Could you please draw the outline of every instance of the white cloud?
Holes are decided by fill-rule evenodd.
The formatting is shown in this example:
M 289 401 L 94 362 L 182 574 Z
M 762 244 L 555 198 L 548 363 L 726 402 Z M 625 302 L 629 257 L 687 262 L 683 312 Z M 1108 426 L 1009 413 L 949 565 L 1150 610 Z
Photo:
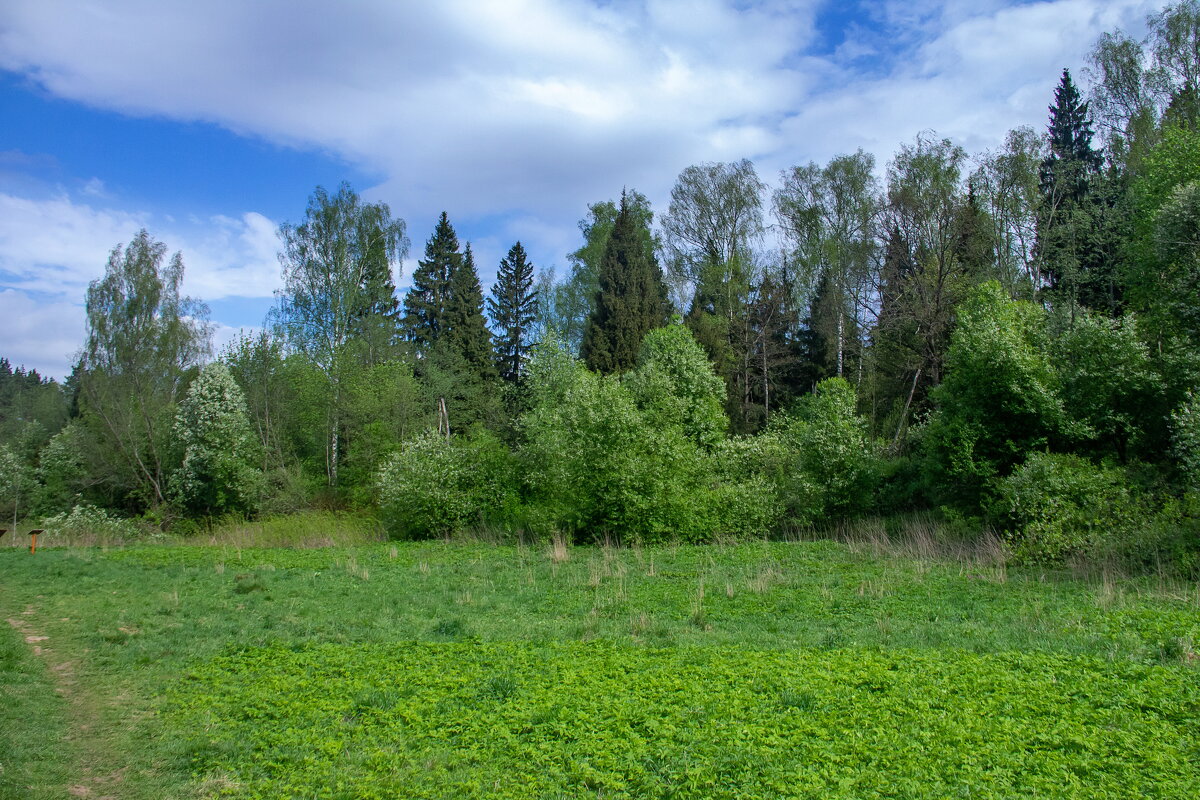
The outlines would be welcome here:
M 39 200 L 0 193 L 0 291 L 4 300 L 0 315 L 7 323 L 0 328 L 0 355 L 60 378 L 70 371 L 70 357 L 83 343 L 85 294 L 89 283 L 103 275 L 109 254 L 116 245 L 129 242 L 141 228 L 147 228 L 154 238 L 183 253 L 185 268 L 184 292 L 206 301 L 228 298 L 263 298 L 264 307 L 279 283 L 276 224 L 258 213 L 245 213 L 241 218 L 215 217 L 185 225 L 156 219 L 153 215 L 100 209 L 62 195 Z
M 83 345 L 85 330 L 84 314 L 82 306 L 63 301 L 40 301 L 30 294 L 18 290 L 0 289 L 0 320 L 5 321 L 0 336 L 2 353 L 15 366 L 22 365 L 29 369 L 36 369 L 44 376 L 62 379 L 70 372 L 75 356 Z
M 847 38 L 827 54 L 813 49 L 817 13 L 836 9 L 834 0 L 544 0 L 328 3 L 323 0 L 210 0 L 200 3 L 123 0 L 84 4 L 59 0 L 10 0 L 0 8 L 0 67 L 23 74 L 60 97 L 131 114 L 210 122 L 276 143 L 327 149 L 382 178 L 365 197 L 386 202 L 408 223 L 413 246 L 403 286 L 441 209 L 455 221 L 490 220 L 474 247 L 485 284 L 512 241 L 520 237 L 539 266 L 562 264 L 579 239 L 574 225 L 590 202 L 618 197 L 623 185 L 646 192 L 661 213 L 676 175 L 689 164 L 750 157 L 768 182 L 784 167 L 865 147 L 883 165 L 899 144 L 930 128 L 974 151 L 999 144 L 1008 129 L 1025 123 L 1041 128 L 1062 66 L 1080 73 L 1096 36 L 1119 26 L 1135 32 L 1161 3 L 1148 0 L 1047 0 L 1013 3 L 1000 0 L 879 0 L 847 26 Z M 62 198 L 38 201 L 0 194 L 0 267 L 21 290 L 57 291 L 77 303 L 88 280 L 100 274 L 103 253 L 143 225 L 186 257 L 188 291 L 203 298 L 268 295 L 278 282 L 273 222 L 253 212 L 183 224 L 139 212 L 111 211 Z
M 544 213 L 569 202 L 611 196 L 623 180 L 670 176 L 690 162 L 712 158 L 724 141 L 741 142 L 746 128 L 773 118 L 798 99 L 808 80 L 783 64 L 810 40 L 814 2 L 765 3 L 740 11 L 718 0 L 656 0 L 595 5 L 584 0 L 480 3 L 470 0 L 425 3 L 221 2 L 182 4 L 135 0 L 92 5 L 34 0 L 10 3 L 0 17 L 0 67 L 26 73 L 59 96 L 125 112 L 209 121 L 274 141 L 326 147 L 389 177 L 386 196 L 407 218 L 448 206 L 461 216 L 517 207 Z
M 147 228 L 155 239 L 165 242 L 171 252 L 182 251 L 185 265 L 185 291 L 208 301 L 229 297 L 270 297 L 279 282 L 276 224 L 258 213 L 246 213 L 239 219 L 218 216 L 185 226 L 157 219 L 150 214 L 99 209 L 62 195 L 47 199 L 32 199 L 0 193 L 0 283 L 10 288 L 61 297 L 72 302 L 82 302 L 88 283 L 103 274 L 108 255 L 116 245 L 129 242 L 141 228 Z
M 875 154 L 881 167 L 901 143 L 910 142 L 923 129 L 950 137 L 973 153 L 999 145 L 1007 131 L 1022 124 L 1044 129 L 1053 91 L 1065 66 L 1080 80 L 1091 48 L 1101 33 L 1119 27 L 1135 31 L 1144 25 L 1145 16 L 1161 4 L 1144 0 L 1052 0 L 1009 6 L 1000 4 L 886 3 L 888 18 L 899 24 L 898 39 L 913 39 L 913 46 L 884 76 L 845 74 L 845 81 L 810 97 L 798 112 L 781 125 L 784 141 L 799 143 L 782 147 L 764 160 L 774 169 L 763 172 L 772 177 L 780 167 L 810 159 L 819 161 L 861 147 Z

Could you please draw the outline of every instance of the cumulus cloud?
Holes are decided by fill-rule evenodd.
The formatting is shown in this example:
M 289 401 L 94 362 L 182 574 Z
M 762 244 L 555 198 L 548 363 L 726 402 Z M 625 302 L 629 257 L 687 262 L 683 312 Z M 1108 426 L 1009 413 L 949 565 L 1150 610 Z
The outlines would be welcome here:
M 386 193 L 406 216 L 453 205 L 458 214 L 477 214 L 512 205 L 545 213 L 581 189 L 590 197 L 610 195 L 616 181 L 654 176 L 704 158 L 731 158 L 801 96 L 809 79 L 786 64 L 809 41 L 816 2 L 761 3 L 740 10 L 719 0 L 650 0 L 644 3 L 530 0 L 514 3 L 459 0 L 435 3 L 212 2 L 188 5 L 139 0 L 87 5 L 41 0 L 6 4 L 0 28 L 0 66 L 28 75 L 58 96 L 120 111 L 206 121 L 274 141 L 328 148 L 389 176 Z
M 88 284 L 103 274 L 107 255 L 116 245 L 129 242 L 143 227 L 156 239 L 165 242 L 171 252 L 183 251 L 185 267 L 185 291 L 209 301 L 229 297 L 270 297 L 279 283 L 277 224 L 257 213 L 247 213 L 238 219 L 219 216 L 185 225 L 155 218 L 152 214 L 105 210 L 75 201 L 65 195 L 47 199 L 31 199 L 0 193 L 0 280 L 10 288 L 56 296 L 72 302 L 81 303 Z
M 930 128 L 974 151 L 997 145 L 1012 126 L 1045 124 L 1046 109 L 1062 66 L 1080 71 L 1098 34 L 1118 27 L 1137 32 L 1155 0 L 979 0 L 879 0 L 843 23 L 840 39 L 827 47 L 817 29 L 825 14 L 846 14 L 833 0 L 483 0 L 443 0 L 433 3 L 209 0 L 201 4 L 130 0 L 82 4 L 60 0 L 9 0 L 0 9 L 0 68 L 19 73 L 58 97 L 128 114 L 212 123 L 265 141 L 333 152 L 381 180 L 363 192 L 409 222 L 415 258 L 441 209 L 455 220 L 486 221 L 487 232 L 476 240 L 477 260 L 485 283 L 513 240 L 522 239 L 540 267 L 562 262 L 579 240 L 574 226 L 590 202 L 617 197 L 623 186 L 638 188 L 663 211 L 675 176 L 688 164 L 751 158 L 768 182 L 787 166 L 865 147 L 883 165 L 901 143 Z M 0 266 L 10 287 L 77 298 L 101 266 L 96 257 L 144 225 L 186 255 L 189 291 L 201 297 L 267 296 L 277 281 L 273 222 L 241 208 L 187 229 L 165 226 L 143 211 L 114 211 L 62 198 L 36 201 L 0 194 Z M 88 203 L 104 200 L 105 186 L 85 183 Z
M 215 217 L 185 225 L 162 220 L 149 213 L 133 213 L 97 208 L 64 195 L 39 200 L 0 193 L 0 286 L 4 287 L 0 318 L 7 322 L 0 330 L 0 351 L 14 363 L 21 363 L 60 378 L 70 371 L 71 356 L 82 346 L 85 314 L 83 305 L 88 284 L 103 275 L 108 255 L 116 245 L 128 242 L 144 227 L 173 252 L 182 251 L 185 265 L 184 292 L 206 301 L 233 297 L 269 299 L 279 284 L 277 224 L 257 213 L 245 213 L 241 218 Z
M 83 345 L 85 329 L 84 318 L 81 307 L 65 301 L 47 301 L 22 291 L 6 289 L 0 291 L 0 320 L 3 320 L 4 355 L 15 366 L 22 365 L 29 369 L 36 369 L 44 376 L 62 379 L 70 372 L 75 356 Z

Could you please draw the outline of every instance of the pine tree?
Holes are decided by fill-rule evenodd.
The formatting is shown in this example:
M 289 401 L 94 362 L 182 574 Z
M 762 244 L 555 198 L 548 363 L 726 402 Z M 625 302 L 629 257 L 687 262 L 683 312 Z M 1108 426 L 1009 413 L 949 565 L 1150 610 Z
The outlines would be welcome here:
M 537 314 L 538 294 L 533 288 L 534 267 L 527 259 L 525 251 L 519 240 L 500 263 L 496 284 L 488 301 L 488 311 L 497 330 L 495 341 L 496 359 L 500 375 L 504 380 L 514 384 L 521 376 L 525 358 L 531 346 L 529 336 Z
M 413 285 L 405 297 L 403 325 L 407 337 L 416 347 L 418 354 L 426 355 L 446 330 L 445 316 L 451 290 L 451 278 L 462 259 L 456 234 L 449 222 L 446 212 L 442 212 L 434 232 L 426 244 L 424 260 L 420 260 L 413 274 Z
M 463 256 L 451 270 L 449 280 L 449 290 L 444 315 L 444 335 L 450 348 L 459 353 L 474 372 L 484 379 L 496 376 L 492 355 L 492 341 L 483 314 L 483 294 L 469 243 Z
M 620 209 L 601 262 L 599 276 L 599 290 L 594 310 L 584 333 L 581 354 L 591 369 L 606 374 L 623 372 L 635 366 L 642 338 L 651 330 L 666 324 L 669 306 L 662 272 L 653 254 L 645 246 L 646 238 L 636 223 L 623 194 Z

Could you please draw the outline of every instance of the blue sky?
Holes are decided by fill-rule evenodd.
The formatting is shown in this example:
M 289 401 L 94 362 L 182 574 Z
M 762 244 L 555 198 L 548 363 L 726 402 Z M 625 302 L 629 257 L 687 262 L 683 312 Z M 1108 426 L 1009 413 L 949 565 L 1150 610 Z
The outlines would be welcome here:
M 1097 35 L 1119 27 L 1137 35 L 1159 3 L 1137 0 L 765 2 L 738 0 L 508 0 L 446 0 L 436 3 L 209 0 L 205 2 L 7 0 L 0 16 L 0 355 L 61 378 L 84 337 L 83 299 L 89 281 L 101 276 L 108 252 L 143 227 L 185 257 L 187 292 L 209 303 L 220 343 L 242 328 L 260 325 L 279 281 L 275 229 L 283 221 L 300 221 L 311 189 L 348 181 L 369 200 L 386 202 L 407 224 L 412 245 L 399 281 L 403 288 L 442 209 L 474 248 L 485 285 L 510 245 L 520 238 L 538 267 L 564 269 L 588 204 L 636 187 L 664 211 L 675 176 L 689 164 L 750 158 L 770 186 L 785 167 L 864 148 L 883 166 L 897 147 L 927 129 L 952 138 L 974 154 L 999 145 L 1008 129 L 1024 124 L 1041 128 L 1061 68 L 1080 74 Z

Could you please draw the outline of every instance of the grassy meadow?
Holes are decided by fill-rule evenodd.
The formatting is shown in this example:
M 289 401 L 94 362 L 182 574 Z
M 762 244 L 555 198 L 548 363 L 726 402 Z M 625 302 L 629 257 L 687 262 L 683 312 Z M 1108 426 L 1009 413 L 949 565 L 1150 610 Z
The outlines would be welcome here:
M 22 547 L 0 547 L 0 781 L 0 798 L 787 797 L 1200 797 L 1200 587 L 1162 578 L 1006 567 L 997 547 L 950 548 L 913 534 L 892 542 L 878 529 L 849 542 L 807 541 L 642 549 L 458 542 L 386 543 L 367 527 L 329 517 L 229 528 L 175 540 L 116 547 L 45 541 L 35 556 Z

